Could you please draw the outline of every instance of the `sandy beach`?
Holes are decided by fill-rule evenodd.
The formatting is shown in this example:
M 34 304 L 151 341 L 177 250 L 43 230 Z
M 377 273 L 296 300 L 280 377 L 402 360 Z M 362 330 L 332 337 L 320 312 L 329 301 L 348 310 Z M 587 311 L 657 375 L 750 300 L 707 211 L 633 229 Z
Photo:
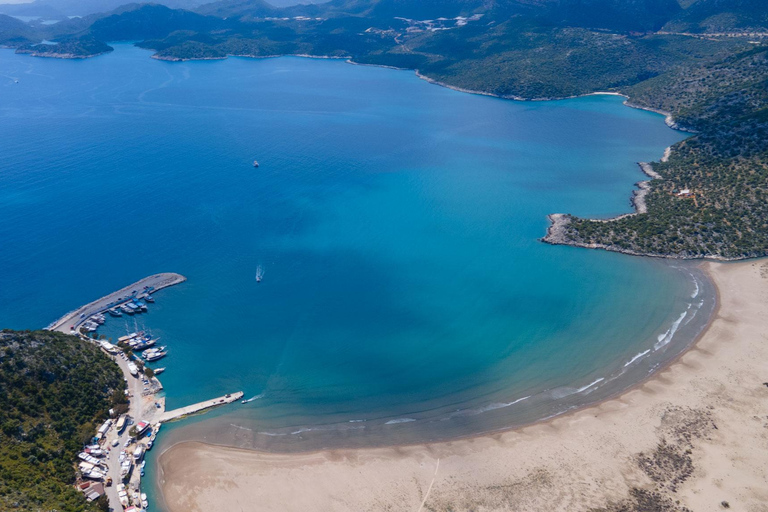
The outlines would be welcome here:
M 433 444 L 375 449 L 341 450 L 289 455 L 272 454 L 186 442 L 170 447 L 160 456 L 159 483 L 169 512 L 230 510 L 269 511 L 532 511 L 643 510 L 674 511 L 768 511 L 768 308 L 768 260 L 755 260 L 737 263 L 703 262 L 720 292 L 720 307 L 709 327 L 694 346 L 669 367 L 615 399 L 529 427 L 493 435 Z

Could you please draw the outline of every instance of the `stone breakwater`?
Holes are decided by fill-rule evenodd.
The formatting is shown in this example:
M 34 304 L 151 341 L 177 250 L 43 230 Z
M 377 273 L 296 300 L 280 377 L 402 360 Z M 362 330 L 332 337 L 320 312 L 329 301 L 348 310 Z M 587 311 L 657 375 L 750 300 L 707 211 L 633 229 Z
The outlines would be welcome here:
M 186 281 L 186 277 L 176 273 L 160 273 L 145 278 L 77 309 L 68 313 L 48 326 L 45 330 L 59 331 L 65 333 L 70 333 L 77 330 L 77 327 L 90 317 L 96 314 L 104 312 L 111 307 L 129 301 L 137 294 L 143 294 L 148 288 L 154 292 L 173 285 Z

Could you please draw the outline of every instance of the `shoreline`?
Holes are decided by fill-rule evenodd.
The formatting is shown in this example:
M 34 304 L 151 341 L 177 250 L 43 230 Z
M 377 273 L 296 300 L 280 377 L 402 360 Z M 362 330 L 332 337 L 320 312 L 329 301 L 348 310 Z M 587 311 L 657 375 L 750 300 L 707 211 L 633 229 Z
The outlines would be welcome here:
M 616 398 L 642 385 L 676 362 L 702 338 L 718 313 L 720 301 L 719 292 L 710 274 L 702 267 L 703 263 L 694 267 L 677 269 L 689 274 L 694 281 L 697 306 L 692 309 L 694 302 L 690 302 L 688 308 L 680 311 L 684 317 L 692 312 L 688 321 L 676 331 L 674 317 L 659 327 L 673 333 L 666 343 L 657 340 L 646 350 L 630 356 L 634 352 L 575 381 L 521 395 L 497 397 L 489 402 L 468 405 L 426 417 L 417 411 L 353 421 L 365 421 L 365 428 L 351 428 L 347 419 L 326 423 L 298 423 L 270 429 L 252 428 L 231 423 L 229 419 L 197 429 L 193 424 L 180 439 L 174 437 L 164 440 L 161 454 L 179 444 L 205 438 L 204 443 L 213 446 L 280 455 L 310 454 L 333 450 L 359 450 L 453 442 L 514 431 L 549 422 Z M 475 426 L 468 428 L 462 419 L 444 423 L 455 416 L 475 420 Z M 700 312 L 707 315 L 706 322 L 688 325 Z M 392 430 L 397 423 L 408 423 L 408 430 Z M 702 274 L 697 276 L 691 272 L 695 269 Z
M 551 450 L 561 436 L 552 437 L 553 432 L 560 432 L 569 441 L 567 428 L 578 430 L 583 422 L 597 423 L 601 435 L 610 435 L 617 422 L 631 423 L 623 441 L 632 445 L 636 433 L 632 430 L 639 425 L 658 422 L 679 409 L 670 409 L 659 415 L 659 407 L 680 397 L 672 374 L 693 371 L 693 376 L 682 384 L 702 378 L 695 372 L 707 367 L 690 361 L 704 354 L 711 363 L 730 364 L 732 360 L 718 361 L 710 356 L 714 350 L 731 348 L 718 337 L 722 329 L 734 325 L 733 316 L 739 312 L 737 306 L 743 296 L 730 285 L 736 279 L 750 285 L 749 298 L 760 297 L 768 290 L 768 264 L 765 259 L 731 264 L 705 262 L 701 266 L 708 269 L 716 285 L 720 298 L 706 328 L 688 348 L 646 379 L 623 391 L 598 403 L 539 422 L 503 432 L 489 433 L 442 442 L 381 448 L 343 449 L 285 455 L 209 445 L 188 441 L 165 447 L 159 458 L 160 466 L 158 478 L 167 506 L 171 512 L 182 509 L 207 510 L 204 504 L 210 499 L 226 499 L 222 489 L 217 493 L 217 478 L 231 486 L 233 480 L 222 473 L 238 475 L 255 484 L 241 489 L 241 495 L 273 502 L 277 494 L 289 484 L 279 480 L 302 474 L 301 478 L 323 480 L 309 487 L 321 491 L 314 498 L 327 501 L 328 486 L 346 479 L 356 479 L 359 472 L 371 473 L 371 466 L 376 466 L 375 475 L 384 475 L 382 484 L 397 481 L 397 488 L 414 487 L 402 474 L 419 473 L 425 459 L 440 454 L 445 458 L 453 458 L 455 463 L 454 479 L 448 484 L 431 489 L 430 503 L 450 495 L 452 486 L 468 484 L 466 478 L 475 480 L 475 472 L 488 473 L 482 466 L 492 457 L 495 463 L 509 470 L 504 460 L 515 455 L 523 441 L 536 433 L 545 438 L 543 446 Z M 184 468 L 175 463 L 182 454 L 185 460 L 204 458 L 207 462 L 213 460 L 212 474 L 209 482 L 196 492 L 199 501 L 194 502 L 179 493 L 181 480 L 195 482 L 195 464 L 187 463 Z M 343 504 L 352 498 L 366 502 L 372 498 L 392 504 L 392 488 L 382 494 L 369 490 L 365 493 L 345 498 Z M 610 464 L 629 464 L 642 481 L 642 470 L 635 464 L 636 456 L 615 457 L 613 452 Z M 626 420 L 624 412 L 634 407 L 635 412 L 651 413 L 643 424 Z M 645 443 L 643 450 L 653 449 L 659 441 L 653 428 L 644 434 L 655 442 Z M 768 327 L 768 320 L 759 321 L 753 314 L 744 316 L 745 323 L 757 323 L 761 327 Z M 292 496 L 283 510 L 299 510 L 299 498 Z M 603 414 L 622 413 L 606 425 L 598 420 Z M 626 484 L 620 493 L 614 493 L 608 500 L 623 499 L 631 485 Z M 662 401 L 651 389 L 661 386 L 669 391 Z M 363 503 L 356 501 L 356 506 L 328 507 L 334 510 L 364 509 Z M 639 394 L 650 400 L 651 404 L 633 404 Z M 641 488 L 651 488 L 654 480 L 646 476 Z M 530 458 L 535 461 L 543 447 L 537 445 Z M 768 306 L 759 302 L 750 304 L 754 308 L 768 310 Z M 483 477 L 491 481 L 498 480 L 497 476 L 488 474 Z M 570 448 L 577 450 L 583 439 L 577 435 L 578 443 Z M 601 506 L 606 503 L 591 502 L 583 506 Z M 763 279 L 753 279 L 756 267 Z M 351 491 L 339 487 L 335 492 L 344 494 Z M 721 374 L 711 368 L 707 376 Z M 418 503 L 411 499 L 408 506 L 418 507 Z M 533 506 L 528 510 L 553 510 Z M 768 390 L 762 399 L 768 403 Z M 601 499 L 605 499 L 604 493 L 597 489 Z M 266 506 L 269 511 L 281 508 Z M 426 487 L 427 478 L 419 488 Z M 623 475 L 620 470 L 613 478 Z M 329 472 L 336 477 L 323 476 Z M 573 510 L 587 509 L 575 506 Z M 683 393 L 682 398 L 692 398 Z M 370 461 L 361 465 L 360 460 Z M 454 495 L 451 500 L 462 498 Z M 735 326 L 741 325 L 736 318 Z M 440 467 L 445 468 L 445 459 Z M 661 489 L 662 494 L 669 491 Z
M 149 57 L 159 61 L 174 62 L 204 61 L 215 60 L 225 60 L 231 57 L 239 58 L 260 59 L 270 59 L 284 57 L 293 57 L 313 59 L 338 60 L 344 60 L 352 64 L 351 57 L 347 56 L 338 56 L 340 57 L 305 54 L 289 54 L 267 55 L 239 54 L 227 54 L 222 56 L 212 57 L 193 57 L 187 58 L 168 56 L 159 56 L 157 52 Z M 148 48 L 142 48 L 151 51 L 155 51 Z
M 547 215 L 550 224 L 544 237 L 539 241 L 552 245 L 560 245 L 591 249 L 600 249 L 626 255 L 670 260 L 691 261 L 697 260 L 717 262 L 738 262 L 753 261 L 756 257 L 743 257 L 729 258 L 711 255 L 706 257 L 668 254 L 645 253 L 611 246 L 605 244 L 577 242 L 565 239 L 565 232 L 572 216 L 568 214 L 555 213 Z M 623 218 L 641 213 L 636 211 L 624 214 L 608 219 L 587 219 L 591 221 L 607 223 L 617 221 Z
M 623 396 L 641 387 L 675 364 L 697 345 L 706 334 L 720 311 L 720 292 L 708 270 L 704 268 L 706 261 L 696 266 L 714 286 L 714 306 L 703 328 L 674 355 L 657 364 L 651 372 L 627 386 L 616 389 L 602 397 L 584 401 L 574 406 L 570 406 L 553 414 L 517 424 L 457 435 L 452 435 L 427 441 L 374 444 L 360 447 L 321 448 L 295 451 L 270 451 L 257 448 L 246 448 L 208 441 L 183 440 L 173 442 L 160 451 L 161 455 L 179 445 L 189 443 L 199 443 L 214 448 L 228 449 L 282 456 L 315 455 L 338 450 L 376 450 L 392 448 L 409 448 L 425 445 L 447 444 L 524 430 L 531 427 L 545 425 L 582 412 Z M 513 401 L 517 403 L 536 396 L 536 394 Z M 299 425 L 285 427 L 290 430 L 305 428 Z

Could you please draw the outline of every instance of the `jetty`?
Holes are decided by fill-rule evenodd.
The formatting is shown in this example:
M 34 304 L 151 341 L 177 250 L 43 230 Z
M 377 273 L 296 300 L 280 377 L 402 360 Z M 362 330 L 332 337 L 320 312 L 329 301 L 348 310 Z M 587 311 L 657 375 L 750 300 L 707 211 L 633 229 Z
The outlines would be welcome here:
M 164 412 L 158 416 L 157 421 L 162 423 L 200 412 L 207 409 L 234 402 L 241 399 L 245 394 L 241 391 L 191 405 Z
M 176 273 L 160 273 L 145 278 L 97 300 L 68 313 L 48 326 L 45 330 L 58 331 L 68 334 L 77 331 L 80 325 L 84 323 L 94 315 L 103 313 L 113 307 L 130 302 L 135 299 L 140 299 L 152 292 L 186 281 L 185 277 Z

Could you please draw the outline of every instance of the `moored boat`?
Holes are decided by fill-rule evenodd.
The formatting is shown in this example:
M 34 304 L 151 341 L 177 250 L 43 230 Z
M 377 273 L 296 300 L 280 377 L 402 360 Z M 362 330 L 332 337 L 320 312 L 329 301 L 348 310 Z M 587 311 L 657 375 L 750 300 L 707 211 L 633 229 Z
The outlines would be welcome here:
M 158 360 L 166 356 L 168 352 L 162 351 L 156 351 L 146 355 L 143 354 L 143 356 L 146 360 L 146 361 L 150 362 Z
M 137 343 L 132 347 L 134 351 L 141 351 L 149 348 L 156 344 L 157 340 L 159 339 L 153 339 L 149 338 L 151 339 L 145 339 Z
M 108 312 L 111 316 L 115 317 L 119 317 L 122 316 L 122 312 L 116 307 L 109 309 Z

